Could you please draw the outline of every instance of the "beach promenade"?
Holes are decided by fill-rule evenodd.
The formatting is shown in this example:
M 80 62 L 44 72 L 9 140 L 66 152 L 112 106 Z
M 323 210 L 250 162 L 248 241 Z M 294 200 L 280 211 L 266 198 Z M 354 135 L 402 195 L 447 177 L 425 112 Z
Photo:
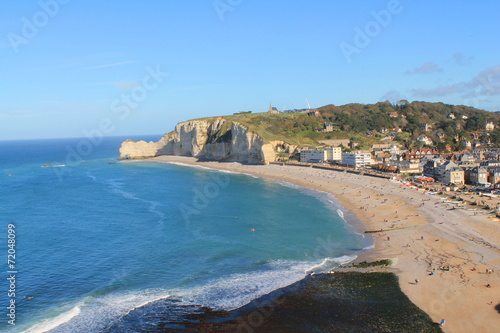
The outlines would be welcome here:
M 355 215 L 361 223 L 353 223 L 361 231 L 375 231 L 366 235 L 374 238 L 375 248 L 362 253 L 356 261 L 390 259 L 394 264 L 385 270 L 396 272 L 402 291 L 419 307 L 430 315 L 436 323 L 446 319 L 445 332 L 497 332 L 500 325 L 500 223 L 492 220 L 480 210 L 476 211 L 461 209 L 449 210 L 447 205 L 439 195 L 430 195 L 390 180 L 306 167 L 271 165 L 244 165 L 237 163 L 199 162 L 194 158 L 174 156 L 163 156 L 152 159 L 161 162 L 176 162 L 250 174 L 265 178 L 288 182 L 332 194 L 342 206 Z

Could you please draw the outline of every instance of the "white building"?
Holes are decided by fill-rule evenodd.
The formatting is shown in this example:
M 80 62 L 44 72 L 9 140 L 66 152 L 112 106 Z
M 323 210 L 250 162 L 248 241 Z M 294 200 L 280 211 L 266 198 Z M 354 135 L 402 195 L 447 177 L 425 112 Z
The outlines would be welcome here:
M 334 161 L 341 161 L 342 159 L 342 148 L 340 147 L 327 147 L 325 149 L 327 157 L 326 160 L 329 161 L 333 162 Z
M 426 145 L 432 145 L 432 143 L 433 143 L 431 139 L 424 135 L 420 135 L 416 140 L 422 142 Z
M 306 162 L 306 163 L 311 161 L 320 161 L 322 162 L 327 161 L 327 152 L 326 150 L 312 149 L 305 149 L 300 152 L 300 162 Z
M 357 168 L 366 166 L 371 165 L 371 153 L 369 152 L 363 152 L 357 151 L 359 152 L 351 152 L 347 153 L 347 152 L 342 153 L 342 164 L 348 166 Z
M 420 173 L 423 171 L 423 167 L 419 163 L 413 162 L 409 160 L 404 160 L 400 161 L 393 161 L 389 164 L 399 169 L 399 173 L 405 174 L 410 173 Z
M 447 183 L 448 184 L 464 184 L 464 170 L 458 167 L 457 168 L 453 168 L 449 170 L 447 170 L 444 174 L 443 182 Z

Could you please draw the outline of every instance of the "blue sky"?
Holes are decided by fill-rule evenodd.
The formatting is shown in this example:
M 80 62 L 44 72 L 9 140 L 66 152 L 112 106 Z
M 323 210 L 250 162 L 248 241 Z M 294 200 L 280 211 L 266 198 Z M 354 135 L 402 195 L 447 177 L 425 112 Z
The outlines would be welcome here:
M 500 110 L 500 1 L 422 1 L 400 0 L 371 1 L 239 0 L 152 0 L 148 1 L 44 0 L 26 1 L 3 1 L 0 6 L 0 140 L 16 139 L 78 137 L 97 131 L 110 135 L 162 134 L 171 130 L 177 122 L 199 117 L 230 114 L 242 110 L 266 111 L 270 102 L 280 109 L 306 107 L 306 97 L 313 108 L 328 104 L 373 103 L 383 100 L 421 100 L 470 105 L 487 110 Z

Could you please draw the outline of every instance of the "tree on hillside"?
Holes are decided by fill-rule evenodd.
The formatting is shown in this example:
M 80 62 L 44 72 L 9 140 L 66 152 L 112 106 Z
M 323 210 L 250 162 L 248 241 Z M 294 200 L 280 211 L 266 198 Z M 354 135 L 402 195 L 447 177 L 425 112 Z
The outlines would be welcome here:
M 455 121 L 451 120 L 445 120 L 438 122 L 437 127 L 437 128 L 442 129 L 444 133 L 448 136 L 453 136 L 456 134 L 457 130 L 457 125 Z
M 439 153 L 443 153 L 447 151 L 447 144 L 444 142 L 439 142 L 436 147 L 436 149 L 437 149 Z
M 418 117 L 412 115 L 408 115 L 407 118 L 408 123 L 406 124 L 405 129 L 406 131 L 411 133 L 412 134 L 419 130 L 420 126 L 419 120 Z
M 462 130 L 457 133 L 457 135 L 459 140 L 470 139 L 470 137 L 468 133 L 466 131 Z
M 497 128 L 492 132 L 490 134 L 491 143 L 498 146 L 500 145 L 500 129 Z
M 476 114 L 467 119 L 467 120 L 464 127 L 466 130 L 473 131 L 481 130 L 485 129 L 486 122 L 486 118 L 482 115 L 478 114 Z
M 459 142 L 453 143 L 451 144 L 452 150 L 455 151 L 460 151 L 465 149 L 466 148 L 462 141 L 457 141 Z

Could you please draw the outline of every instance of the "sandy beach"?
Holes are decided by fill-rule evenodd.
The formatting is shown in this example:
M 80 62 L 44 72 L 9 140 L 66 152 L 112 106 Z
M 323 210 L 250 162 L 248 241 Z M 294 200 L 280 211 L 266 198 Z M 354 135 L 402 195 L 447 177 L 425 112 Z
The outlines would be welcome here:
M 393 265 L 385 270 L 396 272 L 402 291 L 437 323 L 446 319 L 445 332 L 497 332 L 500 325 L 500 222 L 490 220 L 483 212 L 461 209 L 449 210 L 448 206 L 440 196 L 427 194 L 390 180 L 307 167 L 272 165 L 243 165 L 238 163 L 198 162 L 194 157 L 162 156 L 152 159 L 161 162 L 176 162 L 250 174 L 269 179 L 284 181 L 332 194 L 344 208 L 352 213 L 362 222 L 360 231 L 381 231 L 367 235 L 374 238 L 375 248 L 361 254 L 356 261 L 386 259 L 392 259 Z

